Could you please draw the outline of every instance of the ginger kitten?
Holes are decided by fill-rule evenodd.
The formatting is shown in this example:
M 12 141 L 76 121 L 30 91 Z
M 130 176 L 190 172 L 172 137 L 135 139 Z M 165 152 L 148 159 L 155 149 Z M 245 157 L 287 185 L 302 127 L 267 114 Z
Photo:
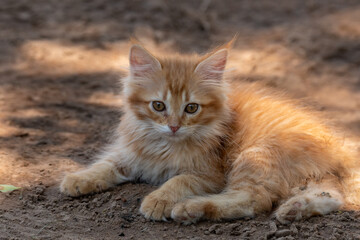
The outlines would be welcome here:
M 345 203 L 360 204 L 360 173 L 357 160 L 354 156 L 330 130 L 308 110 L 299 107 L 291 101 L 282 98 L 254 84 L 238 83 L 228 83 L 223 76 L 230 44 L 219 48 L 204 56 L 181 56 L 155 57 L 141 46 L 136 44 L 130 49 L 130 74 L 125 78 L 123 91 L 125 113 L 117 130 L 117 138 L 99 160 L 85 170 L 68 174 L 61 183 L 61 191 L 71 196 L 76 196 L 102 191 L 120 183 L 137 180 L 142 180 L 152 184 L 162 184 L 160 188 L 146 196 L 141 205 L 140 211 L 147 219 L 160 220 L 172 219 L 186 224 L 193 223 L 201 219 L 215 220 L 240 218 L 271 210 L 273 206 L 280 205 L 275 213 L 278 220 L 285 223 L 314 215 L 325 214 L 338 209 Z

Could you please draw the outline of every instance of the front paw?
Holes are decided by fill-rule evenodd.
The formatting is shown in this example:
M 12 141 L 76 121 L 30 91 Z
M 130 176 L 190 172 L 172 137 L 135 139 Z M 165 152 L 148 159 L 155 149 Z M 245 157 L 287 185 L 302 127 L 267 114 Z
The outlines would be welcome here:
M 77 173 L 73 173 L 66 175 L 62 182 L 60 186 L 60 191 L 65 194 L 71 196 L 78 196 L 87 194 L 95 192 L 99 192 L 109 188 L 111 186 L 107 182 L 101 179 L 97 179 L 94 175 L 84 172 L 79 172 Z
M 167 218 L 170 218 L 172 209 L 175 204 L 175 201 L 172 201 L 170 196 L 165 193 L 154 191 L 144 198 L 140 208 L 140 212 L 143 214 L 146 219 L 149 219 L 159 221 L 167 221 Z
M 175 206 L 172 211 L 171 216 L 175 221 L 180 222 L 186 225 L 192 224 L 195 223 L 201 219 L 205 214 L 205 205 L 207 204 L 201 201 L 191 200 L 186 200 L 188 201 L 181 202 L 175 205 Z

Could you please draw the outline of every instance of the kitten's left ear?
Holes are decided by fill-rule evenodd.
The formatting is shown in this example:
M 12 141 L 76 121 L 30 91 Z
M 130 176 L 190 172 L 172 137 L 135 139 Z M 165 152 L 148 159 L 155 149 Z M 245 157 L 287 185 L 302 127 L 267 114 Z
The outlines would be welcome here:
M 206 58 L 198 64 L 195 70 L 195 73 L 199 74 L 200 77 L 204 80 L 210 80 L 221 81 L 223 77 L 223 73 L 226 65 L 227 60 L 228 50 L 229 49 L 225 48 L 217 51 Z

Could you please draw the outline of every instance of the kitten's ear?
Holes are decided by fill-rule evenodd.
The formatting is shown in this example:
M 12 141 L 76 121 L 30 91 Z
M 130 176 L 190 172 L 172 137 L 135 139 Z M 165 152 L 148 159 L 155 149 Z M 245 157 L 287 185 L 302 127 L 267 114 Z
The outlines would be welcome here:
M 205 80 L 210 80 L 221 81 L 223 77 L 223 73 L 226 65 L 228 52 L 228 49 L 224 48 L 219 50 L 212 54 L 208 57 L 201 61 L 197 66 L 195 70 L 195 73 L 199 74 L 200 77 Z
M 154 72 L 158 70 L 161 70 L 161 65 L 159 61 L 152 55 L 146 50 L 142 47 L 138 45 L 133 45 L 130 50 L 129 58 L 130 66 L 130 72 L 132 76 L 136 76 L 139 77 L 148 75 L 150 73 Z

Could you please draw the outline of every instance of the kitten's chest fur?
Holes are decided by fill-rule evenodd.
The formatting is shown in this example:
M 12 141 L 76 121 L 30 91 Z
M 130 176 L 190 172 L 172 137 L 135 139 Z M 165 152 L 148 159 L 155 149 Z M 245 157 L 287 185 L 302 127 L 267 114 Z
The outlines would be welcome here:
M 132 170 L 131 175 L 140 180 L 154 184 L 160 184 L 177 175 L 183 173 L 196 173 L 197 175 L 208 174 L 216 169 L 218 171 L 222 171 L 219 151 L 217 147 L 211 148 L 203 148 L 192 143 L 178 142 L 170 142 L 163 139 L 153 139 L 150 144 L 144 141 L 128 145 L 128 150 L 126 156 L 126 163 Z

